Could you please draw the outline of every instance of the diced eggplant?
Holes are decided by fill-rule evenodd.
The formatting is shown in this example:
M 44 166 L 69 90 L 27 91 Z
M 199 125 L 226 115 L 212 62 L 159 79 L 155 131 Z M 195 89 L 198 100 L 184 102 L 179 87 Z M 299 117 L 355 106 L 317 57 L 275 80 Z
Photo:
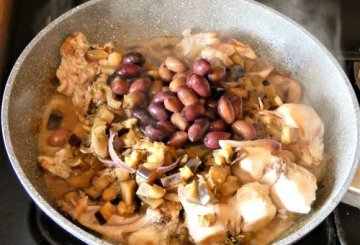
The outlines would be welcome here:
M 190 168 L 187 165 L 183 166 L 183 167 L 179 169 L 181 176 L 182 180 L 186 181 L 192 177 L 193 175 L 193 173 Z
M 239 182 L 238 177 L 231 175 L 229 175 L 226 179 L 225 181 L 218 190 L 217 194 L 218 193 L 223 196 L 228 197 L 229 197 L 235 194 L 239 187 L 240 187 L 240 183 Z
M 186 165 L 194 174 L 200 165 L 201 163 L 201 160 L 197 158 L 193 158 L 191 159 L 186 162 Z
M 119 215 L 129 215 L 134 213 L 136 208 L 135 204 L 129 205 L 127 205 L 124 201 L 120 201 L 117 206 L 117 211 Z
M 197 181 L 194 179 L 193 181 L 185 186 L 186 188 L 186 197 L 188 201 L 195 203 L 199 203 L 199 195 Z
M 82 141 L 76 134 L 72 133 L 73 134 L 70 134 L 68 141 L 70 145 L 76 147 L 80 147 L 80 146 L 82 142 Z
M 109 220 L 112 215 L 116 213 L 116 207 L 109 202 L 106 202 L 98 211 L 99 214 L 94 213 L 96 214 L 94 215 L 98 218 L 99 222 L 102 223 L 105 219 L 105 223 Z M 102 218 L 103 219 L 99 218 L 98 216 L 101 216 Z M 102 221 L 102 222 L 100 222 L 100 219 Z
M 179 173 L 175 173 L 175 174 L 167 176 L 163 178 L 161 178 L 161 182 L 163 186 L 163 187 L 167 188 L 168 187 L 174 186 L 180 183 L 181 181 L 181 174 Z
M 164 201 L 164 199 L 155 199 L 147 198 L 142 196 L 138 196 L 142 201 L 144 203 L 148 205 L 153 209 L 155 209 L 159 207 Z
M 95 173 L 94 172 L 92 169 L 90 169 L 77 175 L 76 176 L 72 176 L 66 179 L 66 182 L 71 186 L 75 188 L 87 188 L 91 186 L 91 181 Z
M 212 189 L 217 188 L 223 184 L 225 182 L 226 178 L 230 171 L 230 167 L 228 166 L 211 166 L 207 175 L 207 182 Z
M 129 206 L 134 204 L 135 200 L 136 183 L 135 180 L 127 180 L 129 181 L 124 181 L 120 183 L 120 186 L 122 197 L 126 204 L 127 205 Z
M 60 111 L 56 109 L 52 110 L 49 116 L 47 124 L 47 129 L 50 130 L 54 130 L 59 129 L 63 118 L 63 113 Z
M 149 198 L 158 199 L 164 197 L 165 193 L 166 195 L 166 190 L 159 186 L 155 184 L 153 184 L 151 190 L 149 194 Z
M 110 201 L 116 198 L 117 194 L 117 193 L 114 187 L 109 187 L 105 189 L 102 194 L 102 199 L 105 201 Z
M 177 194 L 175 193 L 167 193 L 164 197 L 165 200 L 175 202 L 180 202 L 180 201 Z
M 136 193 L 138 195 L 144 197 L 153 199 L 157 199 L 161 198 L 166 194 L 166 190 L 155 184 L 152 185 L 152 186 L 145 182 L 139 186 L 139 187 Z
M 109 185 L 111 181 L 110 182 L 109 176 L 104 175 L 100 177 L 94 179 L 93 184 L 94 185 L 90 187 L 84 190 L 90 196 L 95 199 L 101 196 L 104 189 Z

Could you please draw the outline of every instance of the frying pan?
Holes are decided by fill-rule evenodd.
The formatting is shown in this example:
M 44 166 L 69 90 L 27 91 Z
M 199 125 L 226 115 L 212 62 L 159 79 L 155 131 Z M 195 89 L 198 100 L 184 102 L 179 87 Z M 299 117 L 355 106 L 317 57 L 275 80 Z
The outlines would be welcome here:
M 40 118 L 43 106 L 54 89 L 49 81 L 54 80 L 55 71 L 60 62 L 59 48 L 66 36 L 76 31 L 83 31 L 92 43 L 114 41 L 131 43 L 133 39 L 164 35 L 179 35 L 184 28 L 192 28 L 196 31 L 220 31 L 249 44 L 263 57 L 279 67 L 292 72 L 294 78 L 302 82 L 306 103 L 312 105 L 319 114 L 325 124 L 325 151 L 328 162 L 327 174 L 317 193 L 317 198 L 310 213 L 301 217 L 296 223 L 276 240 L 276 244 L 286 244 L 293 243 L 317 226 L 337 205 L 348 188 L 355 171 L 359 158 L 359 109 L 357 101 L 348 79 L 335 59 L 323 45 L 297 24 L 273 10 L 253 1 L 237 0 L 219 1 L 177 0 L 140 0 L 136 1 L 114 0 L 93 0 L 64 14 L 49 25 L 36 36 L 19 57 L 9 77 L 4 94 L 2 108 L 2 131 L 9 158 L 19 179 L 31 197 L 45 213 L 69 232 L 88 244 L 108 244 L 76 225 L 61 214 L 55 207 L 44 185 L 40 170 L 36 163 L 37 151 L 37 139 L 34 127 Z

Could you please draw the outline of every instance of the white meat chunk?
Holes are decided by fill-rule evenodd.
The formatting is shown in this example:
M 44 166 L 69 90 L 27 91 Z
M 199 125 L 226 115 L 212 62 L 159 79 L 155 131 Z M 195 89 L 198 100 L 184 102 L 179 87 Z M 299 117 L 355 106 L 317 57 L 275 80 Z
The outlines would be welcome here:
M 319 165 L 323 159 L 324 147 L 323 141 L 324 127 L 323 123 L 318 115 L 312 107 L 306 105 L 298 104 L 284 104 L 277 109 L 276 113 L 282 118 L 284 125 L 299 129 L 299 137 L 302 145 L 304 146 L 302 152 L 301 161 L 298 163 L 305 166 Z
M 178 196 L 186 214 L 186 218 L 185 222 L 188 229 L 191 237 L 195 243 L 206 244 L 211 244 L 217 242 L 223 241 L 226 235 L 227 231 L 226 227 L 220 218 L 216 218 L 215 223 L 210 226 L 202 226 L 199 220 L 200 215 L 215 215 L 216 217 L 216 212 L 219 210 L 216 205 L 210 204 L 205 205 L 205 206 L 189 202 L 186 198 L 186 189 L 183 185 L 179 185 L 178 190 Z
M 240 178 L 243 183 L 247 183 L 259 180 L 263 175 L 264 169 L 268 165 L 273 161 L 273 157 L 270 150 L 264 147 L 247 147 L 242 149 L 244 149 L 246 153 L 246 157 L 241 160 L 237 163 L 232 166 L 232 173 Z
M 276 207 L 271 200 L 269 196 L 269 186 L 254 182 L 246 184 L 239 188 L 236 194 L 236 201 L 235 203 L 237 212 L 241 213 L 242 219 L 242 227 L 241 227 L 244 232 L 256 231 L 264 227 L 271 222 L 271 220 L 275 217 L 276 211 Z
M 307 213 L 310 211 L 312 202 L 316 199 L 316 192 L 317 188 L 316 179 L 314 175 L 306 169 L 296 164 L 292 163 L 287 163 L 285 171 L 281 172 L 277 180 L 271 187 L 270 191 L 270 195 L 275 204 L 279 208 L 284 209 L 291 212 L 300 213 Z

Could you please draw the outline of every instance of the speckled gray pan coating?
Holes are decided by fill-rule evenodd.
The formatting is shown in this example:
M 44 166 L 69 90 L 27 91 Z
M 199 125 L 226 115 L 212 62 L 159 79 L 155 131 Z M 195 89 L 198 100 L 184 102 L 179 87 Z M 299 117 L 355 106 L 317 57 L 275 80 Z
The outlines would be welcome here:
M 325 141 L 326 157 L 330 160 L 326 180 L 318 192 L 318 197 L 310 214 L 303 217 L 300 221 L 277 240 L 277 244 L 287 244 L 296 241 L 318 225 L 336 206 L 349 186 L 359 158 L 357 151 L 359 147 L 359 106 L 350 84 L 340 66 L 326 49 L 314 38 L 296 24 L 273 10 L 251 1 L 232 0 L 224 1 L 206 1 L 188 0 L 184 1 L 168 0 L 140 0 L 135 1 L 115 0 L 94 0 L 74 9 L 57 19 L 36 36 L 24 51 L 14 66 L 6 86 L 2 107 L 2 129 L 8 154 L 18 177 L 30 195 L 46 214 L 75 236 L 89 244 L 108 244 L 82 229 L 63 216 L 52 204 L 42 181 L 36 161 L 37 151 L 37 138 L 32 129 L 41 114 L 44 103 L 53 89 L 48 81 L 53 78 L 59 62 L 59 47 L 66 36 L 75 31 L 83 31 L 91 42 L 124 41 L 128 43 L 137 38 L 165 35 L 178 35 L 186 28 L 192 28 L 196 31 L 219 31 L 224 32 L 252 45 L 257 52 L 272 62 L 293 72 L 293 76 L 302 82 L 308 103 L 314 106 L 325 124 Z

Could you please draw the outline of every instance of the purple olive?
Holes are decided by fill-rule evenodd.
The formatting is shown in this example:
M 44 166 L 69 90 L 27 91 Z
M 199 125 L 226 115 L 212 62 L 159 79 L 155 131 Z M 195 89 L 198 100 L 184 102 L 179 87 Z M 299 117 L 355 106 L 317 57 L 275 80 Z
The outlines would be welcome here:
M 199 118 L 204 116 L 205 114 L 205 107 L 202 105 L 198 103 L 194 103 L 196 104 L 187 105 L 189 106 L 184 107 L 181 113 L 185 120 L 189 121 L 193 121 Z
M 207 133 L 204 139 L 204 145 L 208 148 L 212 149 L 216 149 L 220 147 L 219 144 L 219 140 L 226 140 L 230 138 L 230 133 L 219 131 L 215 131 Z
M 166 110 L 163 103 L 157 102 L 159 103 L 152 102 L 148 107 L 148 111 L 153 118 L 159 121 L 166 121 L 168 118 L 169 120 L 169 114 Z
M 203 76 L 209 75 L 208 74 L 212 71 L 211 66 L 209 62 L 207 60 L 203 59 L 199 58 L 201 59 L 196 59 L 193 64 L 193 72 L 198 75 Z
M 112 86 L 112 92 L 117 95 L 124 95 L 128 93 L 129 92 L 130 84 L 122 80 L 117 80 L 113 82 L 111 88 Z
M 123 64 L 133 64 L 141 66 L 145 63 L 145 59 L 143 55 L 141 53 L 137 52 L 130 52 L 126 54 L 125 54 L 122 61 Z
M 143 77 L 135 80 L 131 85 L 129 91 L 130 92 L 138 91 L 146 93 L 150 88 L 152 84 L 150 79 L 147 77 Z
M 151 140 L 156 141 L 161 141 L 165 140 L 168 136 L 169 135 L 165 128 L 157 126 L 157 125 L 150 124 L 146 126 L 144 131 L 145 131 L 146 136 L 150 138 Z
M 188 137 L 191 142 L 195 142 L 198 141 L 203 138 L 203 137 L 205 133 L 209 127 L 209 123 L 208 120 L 204 119 L 197 119 L 199 120 L 195 120 L 195 122 L 189 127 L 188 132 Z
M 151 117 L 147 111 L 139 109 L 134 109 L 136 110 L 132 111 L 132 116 L 138 119 L 138 120 L 142 126 L 145 126 L 149 124 L 154 123 L 154 119 Z
M 117 73 L 121 78 L 125 79 L 129 78 L 133 78 L 137 77 L 140 73 L 141 72 L 141 68 L 139 66 L 132 64 L 123 64 L 118 68 Z
M 160 127 L 164 128 L 169 134 L 171 134 L 175 132 L 175 128 L 173 124 L 169 121 L 159 121 L 155 124 L 159 127 Z
M 228 125 L 223 119 L 219 119 L 210 123 L 210 131 L 226 131 L 226 130 L 228 126 Z
M 196 74 L 192 74 L 187 81 L 187 86 L 188 86 L 194 90 L 199 96 L 204 97 L 209 97 L 211 94 L 211 89 L 209 83 L 205 78 L 201 76 Z
M 167 99 L 170 98 L 174 98 L 175 96 L 175 94 L 171 92 L 165 91 L 160 91 L 156 93 L 152 99 L 151 102 L 157 103 L 159 102 L 163 102 Z
M 205 116 L 208 120 L 212 121 L 217 119 L 218 117 L 219 119 L 219 116 L 217 112 L 217 109 L 215 108 L 211 108 L 213 107 L 206 106 L 206 109 Z

